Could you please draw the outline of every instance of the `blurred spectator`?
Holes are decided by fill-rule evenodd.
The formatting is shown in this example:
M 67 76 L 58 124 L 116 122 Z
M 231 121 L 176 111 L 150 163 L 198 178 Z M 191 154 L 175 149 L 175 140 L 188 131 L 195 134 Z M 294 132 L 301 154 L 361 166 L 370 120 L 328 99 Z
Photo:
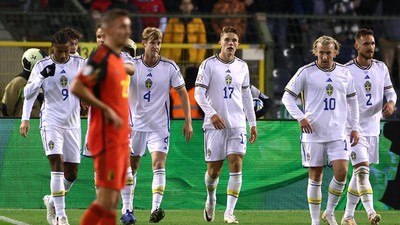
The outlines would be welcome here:
M 180 7 L 181 1 L 179 0 L 169 0 L 167 1 L 163 1 L 165 8 L 168 13 L 179 13 L 180 11 Z
M 315 56 L 310 51 L 313 41 L 320 36 L 325 35 L 332 36 L 333 32 L 326 20 L 320 19 L 312 19 L 304 18 L 299 21 L 302 34 L 302 47 L 304 59 L 304 64 L 315 60 Z M 323 16 L 327 14 L 329 5 L 329 0 L 293 0 L 293 6 L 295 14 L 300 15 L 312 15 Z
M 288 48 L 287 39 L 287 26 L 288 26 L 286 18 L 269 18 L 267 21 L 270 32 L 272 35 L 274 39 L 275 43 L 278 43 L 278 49 L 283 50 Z M 275 1 L 267 1 L 264 3 L 266 8 L 265 7 L 265 11 L 267 14 L 287 14 L 292 12 L 292 0 L 279 0 Z
M 216 3 L 219 0 L 206 0 L 208 1 L 200 0 L 196 0 L 196 4 L 198 7 L 198 11 L 201 13 L 206 14 L 212 12 L 213 7 Z
M 201 18 L 193 17 L 195 18 L 170 18 L 168 21 L 165 33 L 164 32 L 163 43 L 195 43 L 206 44 L 206 32 L 204 24 Z M 165 56 L 179 62 L 180 61 L 188 61 L 192 63 L 200 64 L 204 60 L 206 49 L 198 48 L 200 49 L 191 48 L 189 49 L 164 49 L 163 51 Z M 183 15 L 191 15 L 195 7 L 191 0 L 181 0 L 181 3 L 179 7 Z
M 89 1 L 91 1 L 91 6 L 90 8 L 92 12 L 92 16 L 94 19 L 96 24 L 100 23 L 101 14 L 108 10 L 116 8 L 119 8 L 127 10 L 129 12 L 134 14 L 138 14 L 139 12 L 138 8 L 129 0 L 85 0 L 87 5 Z M 131 22 L 132 36 L 134 40 L 141 40 L 142 23 L 139 17 L 131 17 Z
M 218 39 L 220 34 L 223 27 L 228 26 L 235 26 L 239 33 L 239 38 L 242 39 L 246 31 L 247 23 L 247 19 L 244 17 L 236 17 L 234 18 L 213 18 L 211 21 L 211 25 L 213 30 L 216 35 L 215 37 Z M 213 15 L 229 15 L 242 14 L 246 14 L 246 9 L 244 3 L 240 0 L 218 0 L 214 5 L 212 11 Z
M 393 80 L 393 82 L 397 88 L 399 87 L 400 75 L 400 19 L 388 19 L 383 21 L 382 28 L 382 34 L 379 40 L 379 45 L 381 52 L 382 60 L 384 61 L 388 68 Z M 382 15 L 389 16 L 398 15 L 400 7 L 400 1 L 396 0 L 385 0 L 381 1 L 382 5 Z M 397 59 L 396 64 L 395 61 L 396 57 Z M 396 67 L 397 71 L 394 71 Z M 397 64 L 397 67 L 394 65 Z
M 255 18 L 248 18 L 247 28 L 245 36 L 245 41 L 248 43 L 259 43 L 260 41 L 259 36 L 257 30 Z M 263 4 L 259 2 L 263 0 L 243 0 L 243 2 L 246 8 L 246 12 L 251 15 L 255 15 L 255 13 L 260 12 L 260 5 Z
M 132 1 L 137 7 L 140 13 L 162 14 L 165 14 L 166 12 L 164 5 L 162 0 L 132 0 Z M 158 27 L 164 34 L 166 28 L 167 18 L 165 17 L 142 17 L 142 26 L 144 30 L 147 27 Z
M 359 29 L 358 25 L 356 20 L 340 19 L 336 19 L 332 21 L 333 24 L 334 36 L 339 42 L 342 46 L 340 50 L 340 54 L 336 57 L 335 61 L 343 64 L 346 63 L 355 57 L 355 50 L 353 46 L 354 44 L 354 35 Z M 337 18 L 341 18 L 341 16 L 356 16 L 355 7 L 359 4 L 358 0 L 356 6 L 352 0 L 330 0 L 331 4 L 330 5 L 329 14 L 333 15 Z
M 188 93 L 191 109 L 191 115 L 192 119 L 201 119 L 205 116 L 203 112 L 196 102 L 194 97 L 195 83 L 198 71 L 198 67 L 188 67 L 185 72 L 185 85 Z M 184 113 L 180 99 L 178 94 L 173 87 L 170 91 L 171 109 L 171 118 L 178 119 L 184 119 Z

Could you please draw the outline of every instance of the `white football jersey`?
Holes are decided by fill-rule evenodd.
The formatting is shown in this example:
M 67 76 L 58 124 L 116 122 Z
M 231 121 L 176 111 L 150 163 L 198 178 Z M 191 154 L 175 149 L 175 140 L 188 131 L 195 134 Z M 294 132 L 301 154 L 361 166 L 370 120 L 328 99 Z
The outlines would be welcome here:
M 380 120 L 382 116 L 382 110 L 384 98 L 384 90 L 387 89 L 393 88 L 387 66 L 383 62 L 373 59 L 371 65 L 365 68 L 357 64 L 356 60 L 352 60 L 346 64 L 347 67 L 350 71 L 354 80 L 357 93 L 357 97 L 359 105 L 360 123 L 360 134 L 363 136 L 378 136 L 380 133 Z
M 230 62 L 228 63 L 221 60 L 217 54 L 203 61 L 200 66 L 196 82 L 196 88 L 201 87 L 206 88 L 206 98 L 207 100 L 218 115 L 224 119 L 227 128 L 240 128 L 246 127 L 246 119 L 242 97 L 242 87 L 247 89 L 250 85 L 249 72 L 248 66 L 246 62 L 236 57 Z M 205 116 L 203 127 L 205 129 L 216 129 L 211 122 L 209 117 Z
M 356 92 L 353 80 L 349 70 L 344 66 L 335 62 L 333 68 L 326 70 L 319 67 L 315 61 L 299 69 L 284 89 L 289 93 L 296 97 L 300 94 L 302 95 L 303 112 L 311 124 L 312 130 L 312 134 L 303 133 L 301 142 L 326 142 L 338 140 L 345 140 L 347 135 L 345 135 L 345 127 L 347 115 L 347 97 L 355 96 Z
M 80 100 L 70 92 L 70 86 L 72 81 L 84 65 L 85 63 L 84 59 L 79 56 L 73 56 L 71 55 L 66 63 L 62 64 L 56 62 L 51 59 L 51 55 L 37 62 L 32 70 L 30 77 L 27 84 L 24 89 L 25 98 L 28 100 L 27 104 L 24 103 L 24 107 L 22 120 L 29 120 L 30 111 L 29 102 L 35 99 L 39 93 L 39 89 L 42 88 L 44 95 L 44 102 L 41 108 L 41 126 L 55 126 L 65 128 L 80 128 Z M 39 73 L 47 66 L 52 64 L 55 63 L 56 67 L 54 76 L 52 76 L 45 78 Z
M 161 56 L 158 62 L 153 66 L 146 65 L 143 58 L 145 56 L 141 55 L 133 58 L 135 72 L 130 80 L 129 97 L 131 116 L 131 121 L 132 126 L 135 131 L 148 132 L 160 131 L 160 129 L 167 129 L 169 132 L 170 114 L 170 104 L 169 93 L 171 86 L 176 89 L 184 87 L 185 83 L 179 68 L 174 61 Z

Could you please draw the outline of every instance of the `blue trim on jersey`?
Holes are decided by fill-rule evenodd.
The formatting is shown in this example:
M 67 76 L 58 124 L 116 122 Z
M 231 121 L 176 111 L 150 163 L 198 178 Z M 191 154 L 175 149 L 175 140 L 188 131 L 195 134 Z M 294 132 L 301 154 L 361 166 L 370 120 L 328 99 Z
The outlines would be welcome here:
M 165 104 L 166 114 L 167 112 L 166 116 L 167 114 L 167 127 L 169 133 L 170 131 L 170 116 L 168 106 L 166 101 Z
M 216 58 L 216 55 L 214 55 L 208 58 L 204 61 L 204 65 L 203 68 L 205 69 L 207 64 L 209 60 Z
M 172 65 L 177 72 L 179 70 L 176 65 L 176 64 L 170 61 L 165 61 L 167 60 L 160 59 L 160 62 L 164 62 Z
M 306 69 L 311 67 L 316 66 L 316 62 L 313 62 L 309 64 L 304 66 L 301 68 L 299 69 L 302 69 L 297 72 L 295 73 L 299 74 L 296 76 L 298 76 Z

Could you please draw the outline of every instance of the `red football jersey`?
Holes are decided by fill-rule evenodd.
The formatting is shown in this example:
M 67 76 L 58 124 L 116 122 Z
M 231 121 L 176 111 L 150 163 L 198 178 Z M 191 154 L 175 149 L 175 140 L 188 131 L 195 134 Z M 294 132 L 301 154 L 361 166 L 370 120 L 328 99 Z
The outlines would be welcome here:
M 110 149 L 111 146 L 120 145 L 126 145 L 128 150 L 128 136 L 130 132 L 129 121 L 128 123 L 129 115 L 128 92 L 129 82 L 129 78 L 126 73 L 122 60 L 119 55 L 106 46 L 102 45 L 90 56 L 87 64 L 77 77 L 86 86 L 90 88 L 95 96 L 114 110 L 123 120 L 123 125 L 119 128 L 115 128 L 113 124 L 106 122 L 102 110 L 92 106 L 90 113 L 90 122 L 88 142 L 88 148 L 94 157 L 95 156 L 105 149 Z
M 132 0 L 132 3 L 135 4 L 138 9 L 140 13 L 164 14 L 165 14 L 166 11 L 162 0 Z M 143 28 L 150 27 L 154 27 L 158 28 L 160 23 L 159 23 L 160 18 L 158 17 L 143 17 L 142 20 L 142 26 Z

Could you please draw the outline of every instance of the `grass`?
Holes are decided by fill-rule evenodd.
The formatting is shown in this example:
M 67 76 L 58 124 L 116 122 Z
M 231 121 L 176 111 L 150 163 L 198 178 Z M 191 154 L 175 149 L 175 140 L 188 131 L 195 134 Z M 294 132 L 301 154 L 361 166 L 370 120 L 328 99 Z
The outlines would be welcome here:
M 241 224 L 264 225 L 269 224 L 292 225 L 310 225 L 310 220 L 308 211 L 292 211 L 288 210 L 282 211 L 253 211 L 239 210 L 235 212 L 235 214 Z M 202 210 L 166 210 L 166 217 L 159 223 L 166 225 L 203 225 L 207 223 L 203 220 Z M 42 209 L 0 209 L 0 216 L 7 217 L 18 221 L 27 223 L 31 225 L 42 225 L 46 224 L 46 211 Z M 382 216 L 381 224 L 388 225 L 400 225 L 400 211 L 393 211 L 383 211 L 379 212 Z M 67 213 L 71 225 L 78 225 L 84 210 L 78 209 L 67 209 Z M 142 225 L 151 224 L 148 222 L 149 214 L 149 210 L 139 210 L 134 213 L 138 220 L 138 224 Z M 355 216 L 358 224 L 369 224 L 364 211 L 357 211 Z M 223 211 L 217 211 L 215 221 L 211 224 L 215 225 L 224 224 L 223 219 Z M 339 223 L 343 213 L 342 211 L 336 211 L 336 217 Z M 11 224 L 0 220 L 0 225 Z

